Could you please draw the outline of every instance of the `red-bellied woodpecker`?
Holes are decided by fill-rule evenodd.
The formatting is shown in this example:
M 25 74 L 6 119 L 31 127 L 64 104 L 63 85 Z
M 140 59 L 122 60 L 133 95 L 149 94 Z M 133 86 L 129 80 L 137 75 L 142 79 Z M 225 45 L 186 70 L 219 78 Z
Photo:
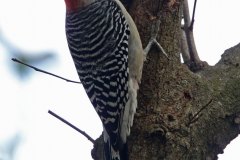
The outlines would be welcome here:
M 66 34 L 69 48 L 77 70 L 80 79 L 90 100 L 99 116 L 103 125 L 105 159 L 108 160 L 128 160 L 125 149 L 127 136 L 130 134 L 130 128 L 133 124 L 133 120 L 137 105 L 137 91 L 141 80 L 143 64 L 145 57 L 145 55 L 137 28 L 133 20 L 119 0 L 65 0 L 67 12 L 66 15 Z

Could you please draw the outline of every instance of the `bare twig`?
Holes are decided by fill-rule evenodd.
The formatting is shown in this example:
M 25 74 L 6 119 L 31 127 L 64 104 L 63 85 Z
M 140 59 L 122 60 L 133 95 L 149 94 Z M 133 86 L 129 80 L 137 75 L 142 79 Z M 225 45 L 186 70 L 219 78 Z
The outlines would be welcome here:
M 58 78 L 64 80 L 68 82 L 81 84 L 81 82 L 79 82 L 67 79 L 62 77 L 46 71 L 40 69 L 25 63 L 15 58 L 12 58 L 12 61 L 19 63 L 35 70 L 36 71 L 44 73 Z
M 95 142 L 93 138 L 92 138 L 85 132 L 81 130 L 72 124 L 56 114 L 50 110 L 47 112 L 53 116 L 66 124 L 72 128 L 80 133 L 84 136 L 90 141 L 94 144 L 94 142 Z
M 193 123 L 197 121 L 200 116 L 199 116 L 202 111 L 212 103 L 213 99 L 211 99 L 208 103 L 201 108 L 198 112 L 191 117 L 187 125 L 188 126 Z
M 189 27 L 190 30 L 193 30 L 193 27 L 195 19 L 195 14 L 196 8 L 197 0 L 195 0 L 194 3 L 194 5 L 193 10 L 191 23 Z

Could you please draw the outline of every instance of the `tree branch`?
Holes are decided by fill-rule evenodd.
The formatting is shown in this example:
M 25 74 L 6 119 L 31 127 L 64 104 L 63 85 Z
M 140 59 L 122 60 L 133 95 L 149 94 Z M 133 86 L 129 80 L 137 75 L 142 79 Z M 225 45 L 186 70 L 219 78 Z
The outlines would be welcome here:
M 190 20 L 190 15 L 189 11 L 188 0 L 184 0 L 183 3 L 183 8 L 184 26 L 184 30 L 186 35 L 186 39 L 187 41 L 190 58 L 190 62 L 185 62 L 189 67 L 192 71 L 196 71 L 200 70 L 205 66 L 207 66 L 207 64 L 206 62 L 202 62 L 199 57 L 196 47 L 193 32 L 193 27 L 195 12 L 196 4 L 196 0 L 194 5 L 193 18 L 191 23 Z
M 209 159 L 213 160 L 217 159 L 217 155 L 223 151 L 227 144 L 238 135 L 239 131 L 240 96 L 240 55 L 236 55 L 224 54 L 220 63 L 215 66 L 207 68 L 195 74 L 189 72 L 187 68 L 179 63 L 179 38 L 180 34 L 178 34 L 180 26 L 180 8 L 169 12 L 162 11 L 162 23 L 160 27 L 161 42 L 170 56 L 170 61 L 166 62 L 166 60 L 160 58 L 157 50 L 152 50 L 152 54 L 149 54 L 148 60 L 144 65 L 141 84 L 138 96 L 138 106 L 133 125 L 131 129 L 131 134 L 128 138 L 129 160 L 182 159 L 186 160 L 195 159 Z M 160 0 L 146 0 L 144 1 L 136 1 L 131 8 L 133 17 L 141 35 L 143 42 L 147 42 L 151 27 L 149 27 L 151 21 L 145 13 L 154 10 L 150 7 L 156 5 Z M 240 53 L 240 43 L 238 47 L 231 48 L 232 51 Z M 93 146 L 98 149 L 103 148 L 103 144 Z M 188 126 L 189 119 L 193 125 Z M 214 100 L 205 104 L 208 99 Z M 101 137 L 96 143 L 103 141 Z M 188 117 L 193 113 L 193 119 Z M 98 157 L 93 159 L 100 160 Z M 202 117 L 197 119 L 200 115 Z
M 95 140 L 92 138 L 85 132 L 81 130 L 66 120 L 56 114 L 50 110 L 47 112 L 50 114 L 61 121 L 69 126 L 80 133 L 84 136 L 90 141 L 94 144 Z
M 53 76 L 66 81 L 68 82 L 81 84 L 81 82 L 79 82 L 67 79 L 62 77 L 49 72 L 43 70 L 33 66 L 25 63 L 15 58 L 12 58 L 12 62 L 13 61 L 17 63 L 19 63 L 35 70 L 36 71 L 46 74 Z

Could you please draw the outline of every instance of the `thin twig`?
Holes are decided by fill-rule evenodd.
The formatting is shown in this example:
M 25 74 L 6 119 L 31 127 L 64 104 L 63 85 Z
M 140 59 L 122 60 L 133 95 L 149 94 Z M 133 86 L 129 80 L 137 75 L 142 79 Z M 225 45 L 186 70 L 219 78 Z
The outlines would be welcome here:
M 12 58 L 12 61 L 22 64 L 26 66 L 35 70 L 36 71 L 50 75 L 55 77 L 59 78 L 68 82 L 81 84 L 81 82 L 79 82 L 67 79 L 62 77 L 49 72 L 43 70 L 30 65 L 23 62 L 15 58 Z
M 193 11 L 192 16 L 192 18 L 190 26 L 189 25 L 190 30 L 193 30 L 193 27 L 195 19 L 195 14 L 196 8 L 197 0 L 195 0 L 194 3 Z
M 94 144 L 94 142 L 95 142 L 93 138 L 92 138 L 85 132 L 81 130 L 66 120 L 56 114 L 50 110 L 47 112 L 53 116 L 66 124 L 72 128 L 80 133 L 84 136 L 90 141 Z
M 207 107 L 212 103 L 213 99 L 211 99 L 208 103 L 201 108 L 197 113 L 192 116 L 187 125 L 188 126 L 193 123 L 197 121 L 198 118 L 200 113 Z

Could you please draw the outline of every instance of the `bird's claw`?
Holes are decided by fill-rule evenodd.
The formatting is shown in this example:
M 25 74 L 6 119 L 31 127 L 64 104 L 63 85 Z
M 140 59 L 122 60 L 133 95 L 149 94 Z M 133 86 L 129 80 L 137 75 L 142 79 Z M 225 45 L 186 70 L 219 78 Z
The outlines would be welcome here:
M 151 31 L 151 38 L 148 43 L 145 49 L 144 50 L 145 55 L 146 57 L 149 52 L 153 44 L 155 44 L 157 47 L 164 55 L 165 56 L 169 59 L 168 55 L 167 54 L 163 48 L 160 44 L 156 39 L 159 29 L 160 22 L 161 22 L 159 18 L 158 20 L 156 20 L 152 26 Z

